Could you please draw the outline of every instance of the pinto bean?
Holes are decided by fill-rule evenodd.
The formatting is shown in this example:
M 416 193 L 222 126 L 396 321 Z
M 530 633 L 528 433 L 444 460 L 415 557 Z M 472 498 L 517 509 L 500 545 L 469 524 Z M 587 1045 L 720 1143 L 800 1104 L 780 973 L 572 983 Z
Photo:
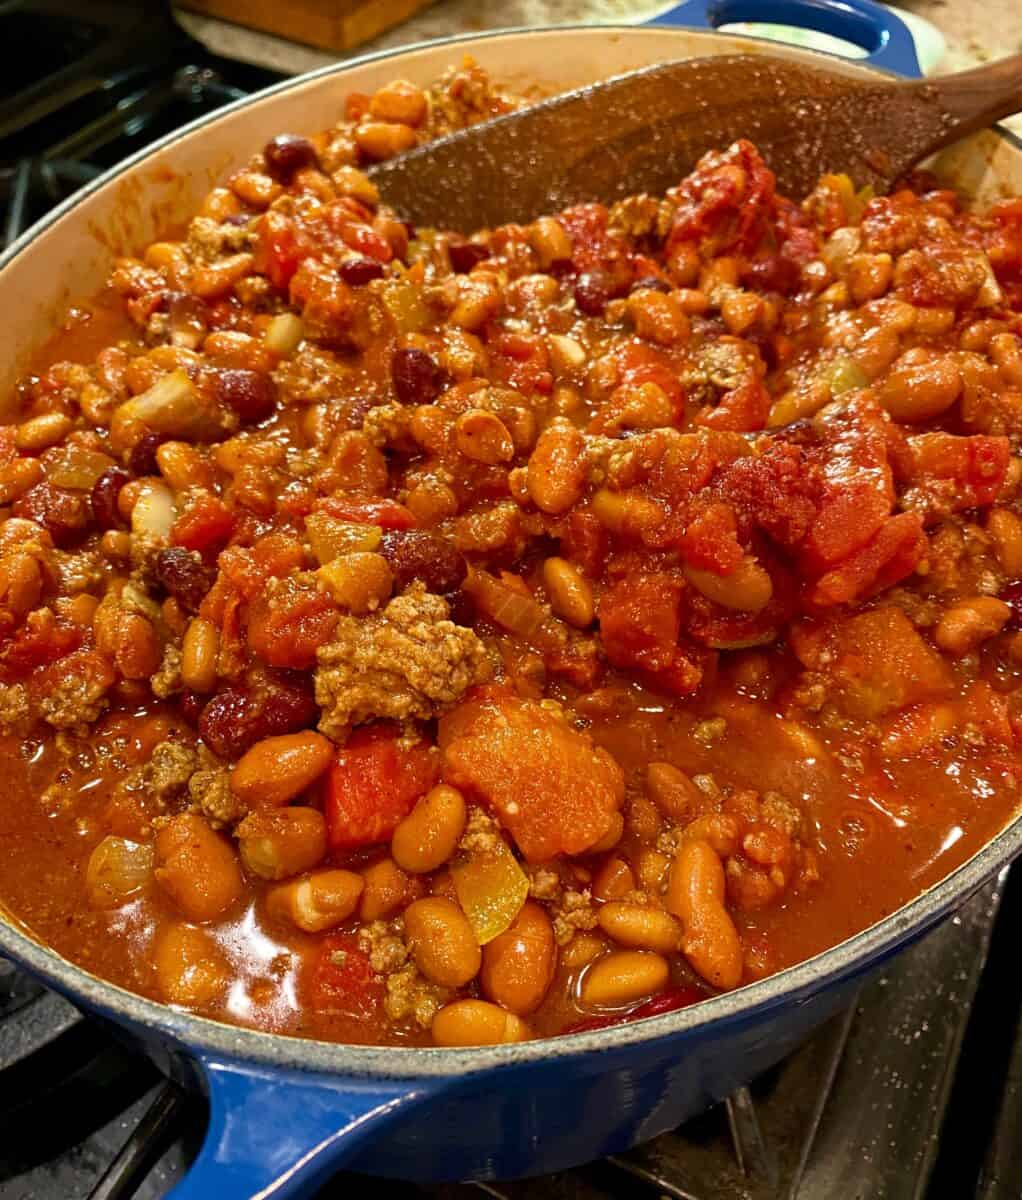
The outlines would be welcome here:
M 312 873 L 271 888 L 267 894 L 267 908 L 272 916 L 287 920 L 305 932 L 316 933 L 336 927 L 349 918 L 356 910 L 364 888 L 364 879 L 355 872 L 341 869 L 327 869 Z
M 262 739 L 248 750 L 235 766 L 231 775 L 231 790 L 247 807 L 278 806 L 286 804 L 312 785 L 330 764 L 334 751 L 333 742 L 312 730 Z
M 960 370 L 952 354 L 938 354 L 920 347 L 905 352 L 894 364 L 878 386 L 878 399 L 895 420 L 909 423 L 927 420 L 945 411 L 955 403 L 962 389 L 962 379 Z
M 959 600 L 946 609 L 939 621 L 934 632 L 935 642 L 944 650 L 956 656 L 967 654 L 984 641 L 1000 632 L 1013 613 L 1011 607 L 1003 601 L 990 596 L 975 596 Z
M 481 966 L 481 951 L 467 917 L 455 903 L 443 897 L 433 896 L 412 902 L 405 911 L 405 932 L 414 961 L 425 976 L 433 982 L 445 987 L 461 987 L 475 977 Z
M 589 966 L 582 979 L 581 996 L 584 1005 L 595 1007 L 619 1007 L 651 996 L 666 986 L 669 978 L 669 966 L 667 960 L 659 954 L 644 950 L 626 950 L 613 952 L 599 958 Z
M 528 489 L 533 502 L 544 512 L 555 515 L 566 511 L 580 499 L 585 482 L 585 440 L 578 429 L 563 418 L 552 422 L 540 435 L 528 463 L 527 474 Z
M 242 860 L 248 872 L 264 879 L 279 880 L 307 871 L 322 860 L 326 851 L 326 826 L 322 813 L 310 807 L 293 806 L 284 808 L 255 810 L 243 819 L 236 830 Z
M 686 578 L 702 595 L 725 608 L 746 612 L 758 612 L 767 606 L 773 596 L 773 585 L 769 573 L 753 558 L 746 556 L 735 570 L 730 575 L 719 575 L 712 571 L 687 565 L 684 569 Z
M 210 921 L 222 915 L 240 899 L 244 886 L 237 856 L 227 839 L 215 832 L 201 816 L 192 812 L 183 812 L 172 818 L 159 830 L 155 843 L 156 863 L 155 878 L 187 918 L 194 922 Z
M 651 950 L 666 954 L 676 953 L 681 945 L 682 927 L 675 917 L 661 909 L 648 905 L 633 904 L 621 901 L 612 901 L 599 908 L 598 919 L 600 928 L 618 944 L 635 949 Z
M 192 925 L 176 923 L 165 928 L 156 939 L 153 958 L 157 984 L 164 1001 L 187 1008 L 201 1008 L 211 1005 L 223 995 L 230 979 L 231 970 L 225 954 L 209 933 Z
M 524 1017 L 540 1006 L 551 984 L 556 966 L 557 950 L 551 921 L 541 906 L 532 901 L 526 901 L 512 925 L 484 947 L 480 980 L 484 995 L 507 1010 Z
M 465 828 L 467 815 L 464 797 L 458 789 L 442 784 L 433 788 L 419 800 L 412 812 L 397 826 L 392 837 L 391 852 L 396 863 L 405 870 L 414 874 L 427 873 L 442 865 L 450 859 Z
M 725 877 L 721 860 L 708 841 L 697 838 L 684 841 L 678 850 L 671 868 L 665 900 L 667 909 L 681 920 L 683 927 L 682 951 L 696 972 L 718 989 L 736 988 L 741 979 L 743 968 L 742 948 L 735 925 L 725 907 Z
M 529 1028 L 521 1018 L 495 1005 L 481 1000 L 466 999 L 456 1001 L 441 1008 L 434 1017 L 431 1030 L 434 1042 L 438 1045 L 447 1047 L 486 1045 L 527 1040 L 531 1035 Z

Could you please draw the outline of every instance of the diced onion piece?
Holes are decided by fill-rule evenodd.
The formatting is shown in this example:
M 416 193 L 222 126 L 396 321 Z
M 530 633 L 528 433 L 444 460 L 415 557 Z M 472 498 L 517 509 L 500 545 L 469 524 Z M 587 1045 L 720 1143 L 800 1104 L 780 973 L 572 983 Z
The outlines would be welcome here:
M 429 310 L 422 298 L 421 288 L 411 278 L 388 280 L 381 292 L 381 302 L 392 319 L 399 333 L 415 332 L 425 328 L 431 318 Z
M 978 251 L 976 257 L 984 272 L 984 281 L 975 299 L 975 306 L 980 307 L 995 307 L 1003 303 L 1003 293 L 985 251 Z
M 131 521 L 133 533 L 146 537 L 164 539 L 169 537 L 176 515 L 175 503 L 171 491 L 161 484 L 153 484 L 143 489 L 132 510 Z
M 272 319 L 267 327 L 264 338 L 265 347 L 272 353 L 281 357 L 289 357 L 297 349 L 304 337 L 304 327 L 301 318 L 289 311 L 278 315 Z
M 212 411 L 203 405 L 190 378 L 182 368 L 161 377 L 150 388 L 122 404 L 116 412 L 120 419 L 141 422 L 154 432 L 171 434 L 183 438 L 199 438 L 213 436 L 221 429 Z
M 821 257 L 834 272 L 841 273 L 845 270 L 850 259 L 858 251 L 861 241 L 861 233 L 857 227 L 845 226 L 835 230 L 822 248 Z
M 88 861 L 85 879 L 85 888 L 90 905 L 97 909 L 117 908 L 142 890 L 151 879 L 154 865 L 153 846 L 114 836 L 107 836 L 95 847 Z
M 528 640 L 538 632 L 546 619 L 546 612 L 535 598 L 526 595 L 484 571 L 472 570 L 462 586 L 464 591 L 471 595 L 482 614 L 507 631 Z
M 508 929 L 518 915 L 529 894 L 529 881 L 511 850 L 502 839 L 498 839 L 493 850 L 484 854 L 476 854 L 451 866 L 451 873 L 459 903 L 471 925 L 479 945 L 485 945 Z
M 91 490 L 98 479 L 105 471 L 117 464 L 108 455 L 73 445 L 52 449 L 44 457 L 47 481 L 54 486 L 82 491 Z
M 325 565 L 343 554 L 358 552 L 371 552 L 376 550 L 382 538 L 382 528 L 376 525 L 353 523 L 336 518 L 324 513 L 312 513 L 306 519 L 306 530 L 313 553 L 320 564 Z
M 868 386 L 869 380 L 861 366 L 852 358 L 842 355 L 833 362 L 828 372 L 830 390 L 833 397 L 837 397 L 850 390 L 861 389 Z

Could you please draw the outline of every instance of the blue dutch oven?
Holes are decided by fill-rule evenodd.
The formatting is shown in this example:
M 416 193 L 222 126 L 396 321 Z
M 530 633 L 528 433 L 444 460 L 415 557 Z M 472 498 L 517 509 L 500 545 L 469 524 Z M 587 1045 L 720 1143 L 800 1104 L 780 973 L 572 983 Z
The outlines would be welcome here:
M 37 943 L 12 922 L 0 919 L 0 950 L 71 1001 L 140 1044 L 169 1077 L 208 1094 L 211 1116 L 204 1145 L 188 1176 L 172 1193 L 174 1200 L 233 1200 L 307 1195 L 338 1167 L 418 1181 L 503 1178 L 550 1172 L 615 1152 L 665 1131 L 725 1096 L 787 1054 L 817 1025 L 849 1002 L 864 976 L 950 913 L 1022 849 L 1022 822 L 1015 820 L 977 855 L 934 888 L 882 922 L 833 949 L 776 976 L 677 1012 L 600 1031 L 514 1045 L 462 1050 L 358 1047 L 298 1040 L 220 1024 L 146 1000 L 94 977 Z M 160 221 L 186 216 L 217 174 L 244 161 L 270 130 L 313 131 L 332 123 L 348 90 L 370 91 L 395 75 L 426 83 L 468 50 L 497 77 L 559 90 L 633 68 L 674 58 L 743 52 L 749 41 L 706 31 L 725 22 L 755 20 L 807 26 L 858 44 L 868 52 L 867 67 L 827 58 L 824 65 L 861 77 L 879 69 L 918 74 L 912 38 L 898 19 L 869 0 L 692 0 L 646 27 L 597 27 L 509 32 L 448 41 L 356 60 L 284 84 L 204 119 L 135 157 L 66 203 L 0 258 L 0 294 L 8 320 L 9 368 L 41 338 L 66 299 L 92 291 L 108 266 L 116 232 L 139 244 L 155 236 Z M 1022 151 L 996 134 L 986 134 L 959 159 L 964 170 L 984 171 L 992 185 L 1022 193 Z M 772 52 L 819 63 L 812 52 L 776 47 Z

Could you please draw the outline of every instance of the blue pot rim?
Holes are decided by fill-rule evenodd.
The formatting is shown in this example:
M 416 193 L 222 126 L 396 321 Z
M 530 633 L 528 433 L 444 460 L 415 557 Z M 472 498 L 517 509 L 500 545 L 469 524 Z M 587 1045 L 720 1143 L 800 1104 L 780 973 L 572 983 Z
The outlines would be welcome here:
M 348 1079 L 444 1080 L 492 1071 L 621 1050 L 667 1039 L 680 1041 L 697 1030 L 751 1021 L 784 1005 L 803 1004 L 824 986 L 857 976 L 951 913 L 1022 851 L 1022 816 L 1020 812 L 974 856 L 932 887 L 879 922 L 823 952 L 764 979 L 681 1010 L 604 1029 L 508 1045 L 464 1049 L 373 1046 L 327 1042 L 248 1029 L 182 1011 L 121 988 L 72 963 L 27 934 L 0 907 L 0 950 L 77 1004 L 118 1021 L 152 1031 L 197 1054 Z M 0 272 L 41 234 L 100 188 L 191 133 L 248 106 L 259 104 L 306 83 L 370 63 L 444 46 L 461 46 L 503 37 L 556 35 L 573 32 L 660 33 L 670 37 L 671 28 L 626 24 L 574 25 L 500 29 L 430 40 L 361 55 L 290 78 L 208 113 L 141 149 L 78 190 L 21 235 L 0 257 Z M 833 68 L 835 56 L 798 47 L 786 48 L 798 56 Z M 890 73 L 854 60 L 839 60 L 859 71 L 887 77 Z M 676 27 L 688 37 L 717 39 L 733 35 Z M 995 132 L 1022 152 L 1022 140 L 998 125 Z

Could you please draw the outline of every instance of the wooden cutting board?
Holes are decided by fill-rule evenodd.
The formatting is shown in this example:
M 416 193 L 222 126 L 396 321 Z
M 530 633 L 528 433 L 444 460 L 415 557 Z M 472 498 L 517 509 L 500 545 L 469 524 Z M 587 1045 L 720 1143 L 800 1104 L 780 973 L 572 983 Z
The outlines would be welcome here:
M 349 50 L 373 38 L 429 6 L 434 0 L 281 0 L 180 0 L 181 7 L 292 40 L 332 50 Z

